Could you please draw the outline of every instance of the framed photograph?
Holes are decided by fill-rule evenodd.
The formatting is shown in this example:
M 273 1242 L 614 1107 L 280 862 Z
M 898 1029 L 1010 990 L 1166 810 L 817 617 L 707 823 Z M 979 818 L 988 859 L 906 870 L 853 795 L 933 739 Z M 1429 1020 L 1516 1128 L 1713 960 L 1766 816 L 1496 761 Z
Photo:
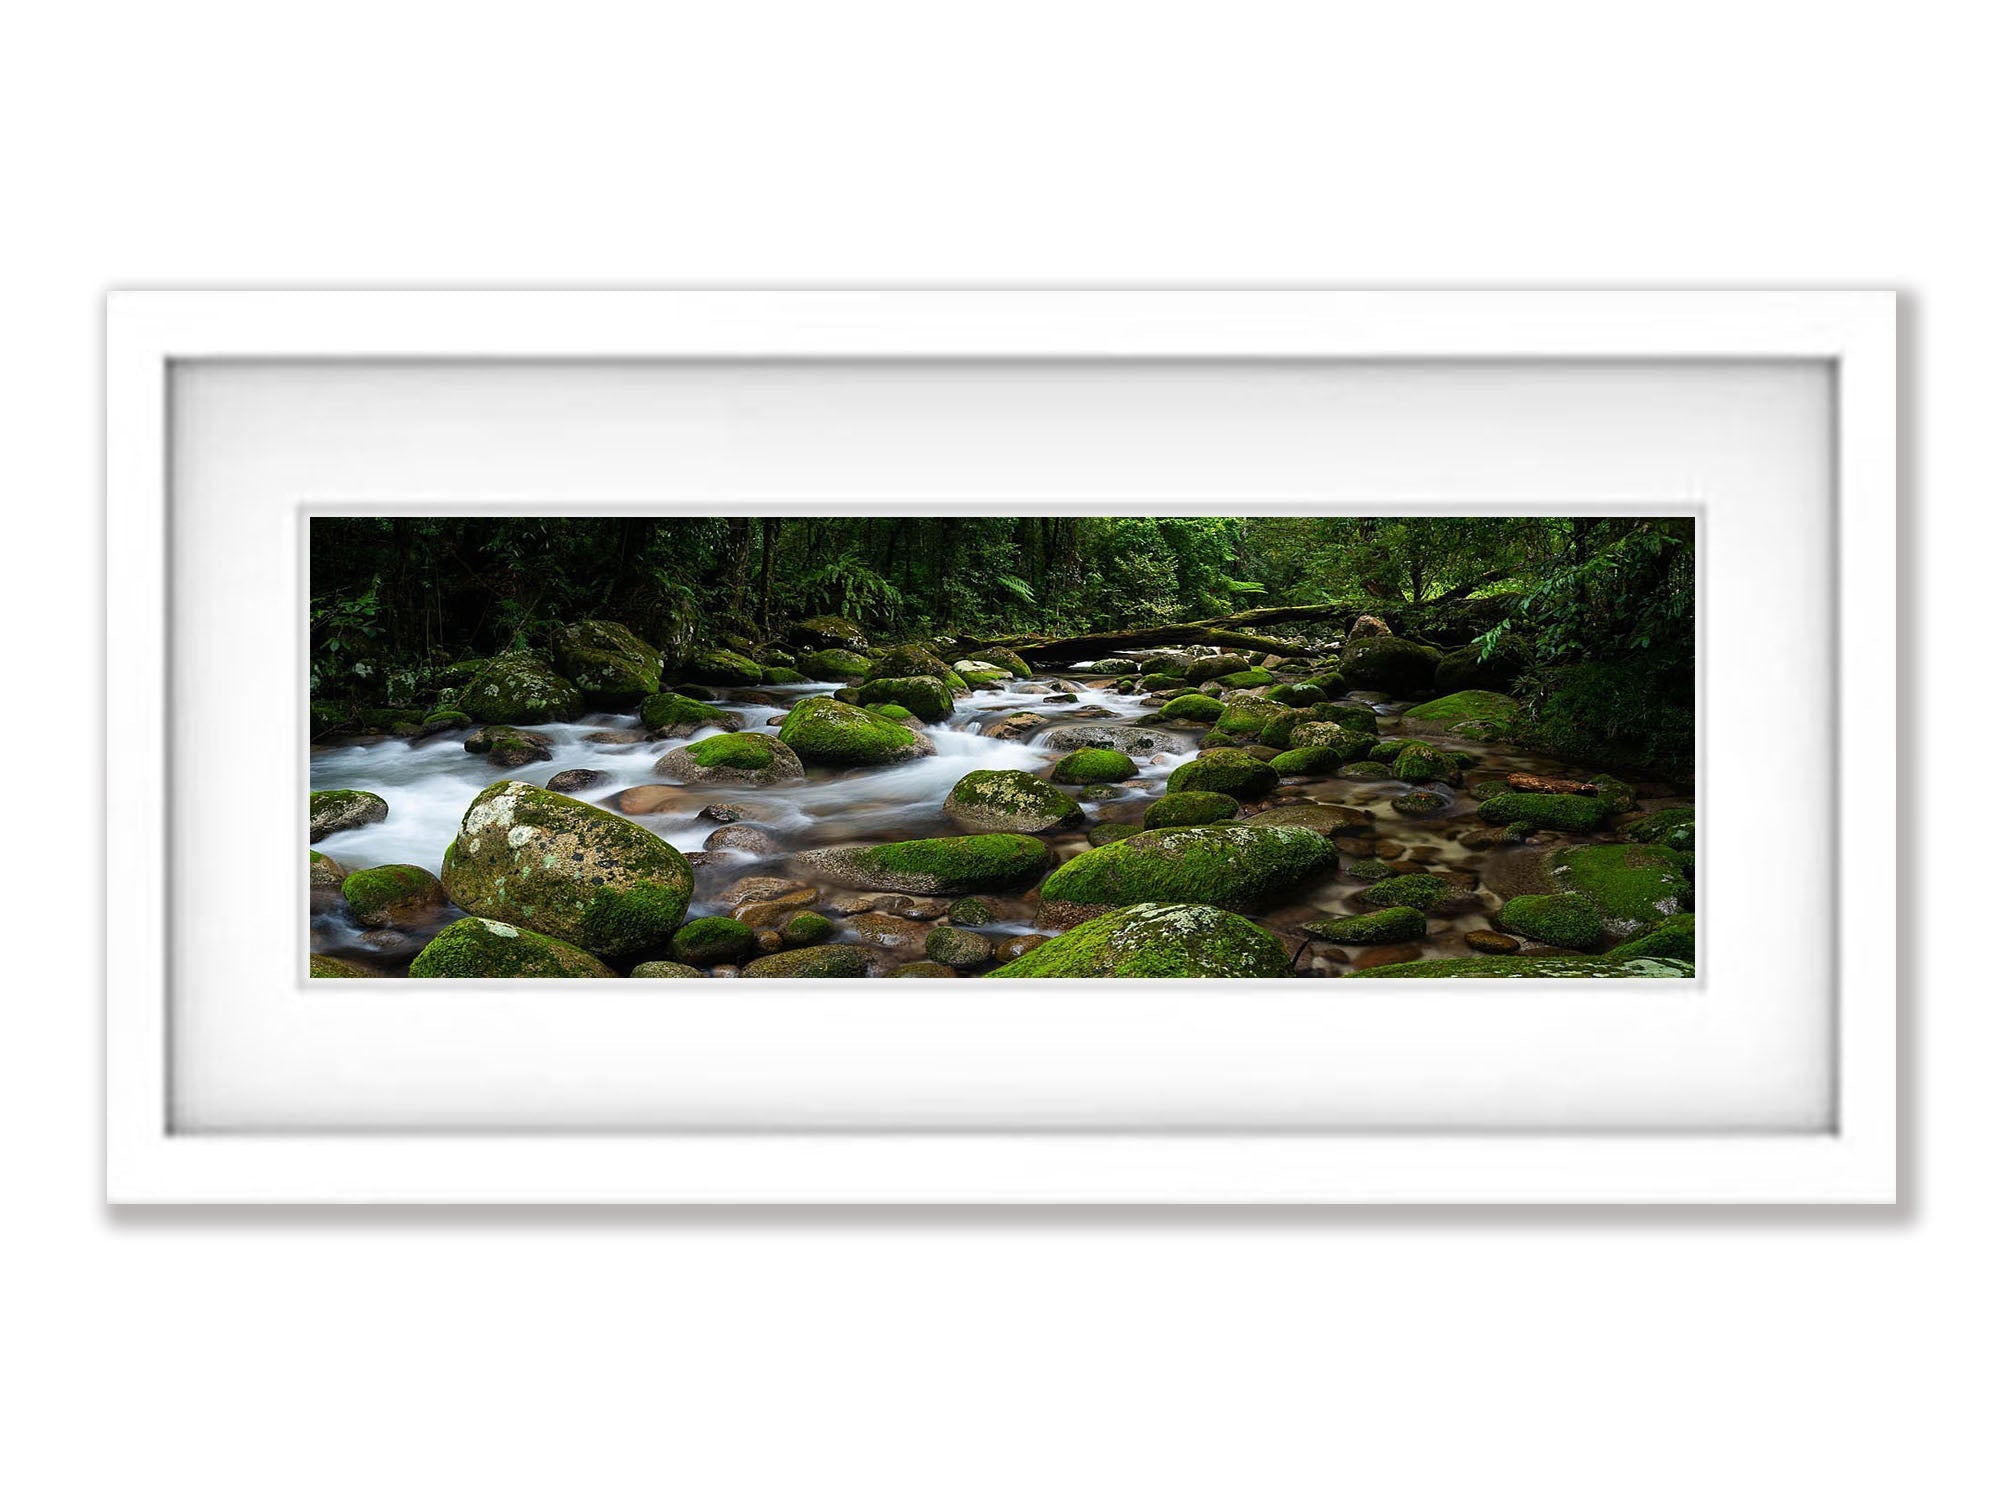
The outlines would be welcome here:
M 108 1195 L 117 1202 L 1065 1204 L 1893 1203 L 1896 1189 L 1895 868 L 1871 840 L 1895 787 L 1894 745 L 1861 730 L 1895 711 L 1895 300 L 1888 293 L 752 292 L 114 294 L 107 317 L 112 722 L 111 865 L 161 893 L 112 911 L 107 1029 Z

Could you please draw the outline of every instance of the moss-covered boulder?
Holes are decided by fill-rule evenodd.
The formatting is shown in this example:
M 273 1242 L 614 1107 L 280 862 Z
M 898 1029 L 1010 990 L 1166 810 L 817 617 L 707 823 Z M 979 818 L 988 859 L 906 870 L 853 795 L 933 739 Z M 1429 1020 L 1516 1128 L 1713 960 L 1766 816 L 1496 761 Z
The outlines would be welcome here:
M 970 772 L 956 783 L 944 802 L 943 813 L 955 826 L 972 833 L 1003 832 L 1036 834 L 1079 825 L 1083 819 L 1083 808 L 1071 797 L 1030 772 L 1018 770 L 982 770 Z
M 702 970 L 686 963 L 663 960 L 655 960 L 639 964 L 631 969 L 629 977 L 647 979 L 697 979 L 707 977 Z
M 1607 932 L 1616 939 L 1628 938 L 1692 908 L 1694 892 L 1680 857 L 1655 845 L 1596 844 L 1573 846 L 1548 856 L 1545 869 L 1559 891 L 1581 894 L 1595 907 Z
M 1379 910 L 1399 906 L 1411 907 L 1426 913 L 1437 912 L 1460 903 L 1465 893 L 1460 888 L 1434 874 L 1421 872 L 1380 879 L 1357 897 L 1363 904 Z
M 859 889 L 898 892 L 917 895 L 955 895 L 1012 890 L 1031 884 L 1048 866 L 1048 848 L 1033 836 L 1010 833 L 990 833 L 865 845 L 852 845 L 805 851 L 795 856 L 796 864 L 814 876 Z
M 1680 959 L 1693 962 L 1696 956 L 1695 914 L 1683 913 L 1666 919 L 1657 926 L 1612 948 L 1608 956 L 1616 958 L 1661 957 Z
M 1269 686 L 1276 682 L 1275 675 L 1263 667 L 1254 667 L 1244 670 L 1209 679 L 1210 686 L 1233 690 L 1246 690 Z
M 488 659 L 458 695 L 457 708 L 486 723 L 531 724 L 572 721 L 580 716 L 584 708 L 583 695 L 574 683 L 555 672 L 547 662 L 527 652 L 510 652 Z
M 868 681 L 887 680 L 911 677 L 930 677 L 949 682 L 955 675 L 951 667 L 926 646 L 913 643 L 888 648 L 873 662 L 867 676 Z
M 655 764 L 655 772 L 667 781 L 688 784 L 776 785 L 804 781 L 806 772 L 797 754 L 779 738 L 759 732 L 740 732 L 705 737 L 665 753 Z
M 1327 746 L 1306 746 L 1282 752 L 1267 763 L 1274 772 L 1283 777 L 1327 774 L 1338 769 L 1341 763 L 1339 752 Z
M 994 949 L 991 940 L 981 934 L 953 926 L 940 926 L 932 929 L 926 936 L 924 947 L 926 958 L 961 972 L 969 972 L 985 967 L 993 961 Z
M 1131 757 L 1120 750 L 1104 748 L 1090 748 L 1073 751 L 1061 758 L 1049 771 L 1050 780 L 1067 785 L 1085 785 L 1123 781 L 1137 774 L 1137 766 Z
M 1303 931 L 1324 940 L 1355 946 L 1369 946 L 1420 941 L 1426 934 L 1428 925 L 1426 915 L 1416 907 L 1392 906 L 1381 910 L 1306 924 Z
M 385 820 L 389 811 L 387 802 L 375 793 L 351 789 L 330 789 L 309 793 L 309 842 Z
M 1439 661 L 1434 684 L 1438 692 L 1449 695 L 1468 690 L 1491 690 L 1497 694 L 1504 693 L 1513 686 L 1527 664 L 1527 650 L 1504 639 L 1492 652 L 1486 652 L 1476 643 L 1446 653 Z
M 834 934 L 835 924 L 827 917 L 816 911 L 796 911 L 788 918 L 780 931 L 784 946 L 791 947 L 814 946 L 828 942 Z
M 1224 793 L 1202 790 L 1171 792 L 1151 804 L 1146 810 L 1144 825 L 1147 829 L 1200 826 L 1234 819 L 1241 808 L 1237 799 Z
M 1595 907 L 1588 899 L 1573 893 L 1517 895 L 1502 906 L 1497 918 L 1497 925 L 1508 932 L 1563 948 L 1589 950 L 1602 940 L 1602 925 Z
M 1125 906 L 1148 901 L 1191 902 L 1245 912 L 1261 911 L 1307 883 L 1334 873 L 1339 857 L 1330 841 L 1308 829 L 1230 823 L 1146 831 L 1078 854 L 1049 875 L 1042 885 L 1043 906 L 1060 920 L 1088 908 Z
M 1198 684 L 1214 679 L 1249 670 L 1253 664 L 1244 657 L 1229 655 L 1194 659 L 1184 668 L 1183 677 L 1191 684 Z
M 483 754 L 489 764 L 501 769 L 514 769 L 553 758 L 553 741 L 549 735 L 508 725 L 485 725 L 469 734 L 463 743 L 467 753 Z
M 1245 822 L 1258 827 L 1294 827 L 1307 828 L 1329 839 L 1366 834 L 1372 830 L 1372 816 L 1367 812 L 1342 805 L 1303 801 L 1280 803 L 1252 815 Z
M 1103 914 L 1035 947 L 987 975 L 992 978 L 1284 978 L 1292 973 L 1286 949 L 1272 934 L 1247 919 L 1209 904 L 1144 902 Z
M 1573 833 L 1589 833 L 1600 827 L 1610 814 L 1607 805 L 1596 798 L 1569 794 L 1527 793 L 1509 791 L 1489 798 L 1480 804 L 1479 815 L 1486 822 L 1500 827 L 1522 823 L 1538 828 Z
M 664 692 L 647 697 L 639 706 L 639 716 L 643 725 L 658 738 L 686 737 L 701 729 L 713 727 L 733 731 L 743 728 L 742 716 L 678 693 Z
M 1384 720 L 1366 705 L 1341 702 L 1313 706 L 1305 711 L 1310 722 L 1335 725 L 1369 737 L 1371 741 L 1379 739 Z
M 588 707 L 626 708 L 659 691 L 662 654 L 623 625 L 603 620 L 585 620 L 558 627 L 552 636 L 558 666 L 582 694 Z
M 675 959 L 683 963 L 703 968 L 737 962 L 757 948 L 757 935 L 749 926 L 732 918 L 721 916 L 706 916 L 694 920 L 679 928 L 672 936 L 670 947 Z
M 1332 751 L 1336 758 L 1334 764 L 1342 764 L 1366 758 L 1377 742 L 1373 733 L 1355 730 L 1343 724 L 1314 721 L 1300 724 L 1294 727 L 1291 738 L 1292 749 L 1324 749 Z
M 1202 693 L 1190 692 L 1172 698 L 1159 710 L 1165 718 L 1213 724 L 1221 718 L 1225 707 L 1219 699 Z
M 478 916 L 458 920 L 442 929 L 411 963 L 411 978 L 615 978 L 617 974 L 593 954 L 566 942 L 510 923 Z
M 806 654 L 799 659 L 798 668 L 808 680 L 858 682 L 865 679 L 873 664 L 869 658 L 853 650 L 838 648 L 824 648 Z
M 1339 779 L 1361 782 L 1395 780 L 1394 767 L 1390 763 L 1371 759 L 1345 762 L 1337 773 Z
M 1146 693 L 1177 693 L 1184 684 L 1184 680 L 1179 673 L 1149 673 L 1141 677 L 1139 684 L 1140 690 Z
M 364 868 L 346 876 L 340 890 L 356 923 L 366 927 L 397 927 L 417 925 L 438 914 L 447 898 L 439 879 L 428 871 L 405 863 Z
M 895 678 L 875 677 L 860 686 L 857 699 L 863 706 L 879 703 L 898 704 L 922 720 L 940 724 L 951 717 L 954 696 L 941 678 L 929 675 Z
M 1433 684 L 1441 653 L 1435 648 L 1394 636 L 1369 636 L 1350 639 L 1341 655 L 1341 673 L 1348 683 L 1389 693 L 1400 698 L 1415 698 L 1427 692 Z
M 309 850 L 309 886 L 317 891 L 323 888 L 338 889 L 345 880 L 349 872 L 338 862 L 316 850 Z
M 1033 675 L 1032 667 L 1019 655 L 1007 648 L 997 646 L 981 647 L 979 658 L 1002 668 L 1018 679 L 1026 679 Z
M 1676 959 L 1647 957 L 1625 958 L 1607 955 L 1599 957 L 1542 956 L 1484 956 L 1422 960 L 1355 971 L 1343 977 L 1370 979 L 1437 978 L 1606 979 L 1681 979 L 1694 977 L 1694 964 Z
M 1454 785 L 1462 781 L 1462 772 L 1456 759 L 1448 752 L 1420 741 L 1410 740 L 1402 742 L 1393 764 L 1396 779 L 1412 782 L 1442 782 Z
M 520 781 L 501 781 L 487 788 L 472 802 L 445 857 L 442 885 L 455 903 L 470 913 L 520 925 L 610 959 L 662 946 L 682 921 L 692 889 L 692 872 L 685 857 L 654 834 L 612 813 Z
M 755 959 L 742 968 L 742 977 L 750 979 L 788 978 L 858 978 L 867 975 L 869 962 L 868 950 L 858 946 L 843 944 L 822 944 L 788 950 Z
M 842 766 L 892 764 L 935 753 L 935 746 L 927 737 L 858 706 L 823 697 L 801 699 L 787 714 L 778 737 L 806 763 Z
M 1517 700 L 1497 692 L 1478 690 L 1463 690 L 1413 706 L 1404 712 L 1403 720 L 1441 732 L 1483 742 L 1512 737 L 1519 728 L 1521 708 Z
M 1270 701 L 1287 707 L 1308 708 L 1324 702 L 1327 695 L 1317 686 L 1308 682 L 1275 685 L 1267 695 Z
M 797 621 L 787 632 L 787 638 L 792 645 L 808 652 L 836 648 L 851 653 L 859 653 L 867 650 L 869 643 L 865 630 L 859 623 L 845 617 L 830 615 L 819 615 Z
M 763 667 L 739 651 L 717 647 L 697 651 L 687 661 L 682 674 L 688 681 L 711 686 L 757 686 L 764 681 Z
M 1280 775 L 1264 761 L 1239 750 L 1225 748 L 1205 751 L 1175 769 L 1169 776 L 1167 784 L 1169 792 L 1196 791 L 1223 792 L 1241 801 L 1254 801 L 1263 797 L 1277 787 Z
M 1613 775 L 1602 772 L 1594 772 L 1588 778 L 1588 782 L 1594 786 L 1597 799 L 1605 803 L 1611 815 L 1615 817 L 1632 811 L 1637 801 L 1636 791 L 1629 783 Z
M 1655 844 L 1680 852 L 1691 853 L 1696 849 L 1695 808 L 1667 808 L 1643 816 L 1623 829 L 1626 837 L 1640 843 Z
M 329 955 L 314 953 L 309 955 L 308 979 L 345 979 L 378 977 L 374 972 L 356 963 Z

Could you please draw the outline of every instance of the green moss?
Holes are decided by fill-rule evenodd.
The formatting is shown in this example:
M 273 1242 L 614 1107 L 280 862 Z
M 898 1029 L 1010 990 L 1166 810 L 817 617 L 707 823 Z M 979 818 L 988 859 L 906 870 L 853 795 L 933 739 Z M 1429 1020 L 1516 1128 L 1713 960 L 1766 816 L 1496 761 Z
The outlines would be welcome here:
M 1427 978 L 1620 979 L 1693 978 L 1693 964 L 1674 959 L 1650 957 L 1624 958 L 1607 955 L 1600 957 L 1556 957 L 1488 956 L 1422 960 L 1355 971 L 1343 977 L 1373 979 Z
M 589 952 L 541 933 L 483 917 L 467 917 L 447 926 L 414 958 L 409 971 L 412 978 L 611 978 L 616 974 Z
M 1250 669 L 1252 664 L 1245 658 L 1238 656 L 1219 656 L 1213 658 L 1197 659 L 1189 663 L 1184 672 L 1185 679 L 1193 685 Z
M 894 764 L 929 752 L 928 743 L 903 725 L 887 721 L 865 709 L 823 697 L 801 699 L 786 716 L 778 737 L 805 761 L 836 765 Z
M 697 979 L 707 977 L 701 969 L 684 963 L 661 960 L 656 960 L 639 964 L 630 971 L 630 978 Z
M 697 765 L 706 768 L 723 768 L 752 771 L 761 771 L 770 767 L 774 759 L 771 736 L 753 732 L 719 734 L 699 740 L 688 748 Z
M 1303 930 L 1312 935 L 1333 942 L 1361 946 L 1419 941 L 1427 934 L 1427 920 L 1422 910 L 1407 906 L 1392 906 L 1378 911 L 1307 924 Z
M 961 828 L 979 832 L 1039 833 L 1080 824 L 1084 815 L 1081 807 L 1072 797 L 1030 773 L 1018 770 L 979 770 L 962 777 L 947 796 L 943 809 L 948 819 Z
M 1448 811 L 1452 805 L 1451 796 L 1421 789 L 1414 789 L 1398 795 L 1391 800 L 1392 809 L 1402 815 L 1412 817 L 1432 817 Z
M 1208 679 L 1212 684 L 1226 689 L 1243 690 L 1269 686 L 1276 681 L 1274 675 L 1266 668 L 1257 667 Z
M 1009 833 L 985 834 L 905 841 L 874 846 L 856 857 L 858 865 L 873 873 L 923 876 L 935 882 L 934 889 L 941 893 L 954 889 L 972 891 L 1003 889 L 1027 882 L 1048 866 L 1048 848 L 1033 836 Z
M 1475 782 L 1469 789 L 1469 793 L 1475 800 L 1482 803 L 1511 791 L 1509 784 L 1505 779 L 1494 778 Z
M 789 917 L 782 930 L 783 940 L 787 947 L 806 947 L 826 943 L 834 934 L 835 924 L 821 913 L 810 911 L 800 911 Z
M 1266 721 L 1257 736 L 1258 742 L 1267 748 L 1283 751 L 1292 747 L 1295 733 L 1310 723 L 1303 710 L 1279 707 Z
M 925 954 L 929 960 L 944 964 L 957 971 L 972 971 L 991 963 L 994 955 L 992 942 L 981 934 L 953 926 L 941 926 L 931 929 L 925 940 Z
M 1253 922 L 1211 905 L 1141 903 L 1099 916 L 1033 949 L 987 975 L 996 978 L 1245 978 L 1284 977 L 1292 972 L 1286 950 L 1275 937 Z
M 798 660 L 799 669 L 809 681 L 858 681 L 865 678 L 872 666 L 870 659 L 850 649 L 826 648 L 809 652 Z
M 812 680 L 804 674 L 791 668 L 777 665 L 765 664 L 763 668 L 764 686 L 785 686 L 802 684 Z
M 948 965 L 931 960 L 925 959 L 902 964 L 887 971 L 883 978 L 920 978 L 943 979 L 960 977 L 956 971 Z
M 1049 772 L 1051 781 L 1064 784 L 1083 784 L 1123 781 L 1137 774 L 1137 765 L 1128 754 L 1114 749 L 1079 749 L 1061 758 Z
M 432 912 L 442 905 L 446 896 L 436 876 L 419 867 L 398 864 L 373 867 L 356 871 L 345 877 L 340 890 L 358 924 L 371 927 L 393 926 Z
M 1517 896 L 1504 903 L 1498 915 L 1497 925 L 1506 931 L 1564 948 L 1586 950 L 1596 946 L 1602 938 L 1602 926 L 1596 909 L 1588 899 L 1572 893 L 1554 894 L 1532 894 Z
M 764 681 L 764 672 L 760 665 L 738 652 L 724 649 L 710 649 L 697 652 L 688 662 L 685 675 L 695 682 L 720 686 L 756 686 Z
M 1169 792 L 1196 791 L 1223 792 L 1242 801 L 1253 801 L 1265 796 L 1277 786 L 1279 774 L 1264 761 L 1235 749 L 1221 749 L 1205 752 L 1176 768 L 1167 779 Z
M 1676 851 L 1691 852 L 1696 848 L 1695 810 L 1691 808 L 1667 808 L 1648 814 L 1629 825 L 1623 831 L 1626 837 L 1640 843 L 1657 844 Z
M 349 872 L 340 864 L 316 850 L 309 850 L 309 885 L 315 887 L 338 887 L 343 883 Z
M 1339 671 L 1328 671 L 1308 679 L 1302 685 L 1317 688 L 1326 700 L 1330 700 L 1345 693 L 1348 685 Z
M 1636 793 L 1630 784 L 1617 777 L 1599 772 L 1586 779 L 1596 787 L 1596 798 L 1605 803 L 1613 816 L 1624 814 L 1632 810 L 1636 803 Z
M 1369 858 L 1355 861 L 1346 867 L 1346 874 L 1353 879 L 1374 883 L 1389 879 L 1395 872 L 1388 862 L 1374 858 Z
M 1292 684 L 1282 684 L 1272 688 L 1268 696 L 1271 701 L 1287 707 L 1307 708 L 1324 702 L 1326 694 L 1316 685 L 1309 682 Z
M 329 789 L 309 793 L 309 841 L 314 842 L 330 835 L 386 820 L 389 810 L 386 800 L 371 792 L 351 789 Z
M 1403 742 L 1394 762 L 1394 771 L 1397 779 L 1412 782 L 1456 782 L 1462 778 L 1459 766 L 1449 753 L 1419 741 Z
M 677 693 L 667 692 L 649 696 L 639 706 L 639 717 L 647 729 L 663 729 L 683 727 L 695 728 L 725 723 L 735 717 L 725 711 Z
M 952 692 L 939 676 L 911 676 L 907 677 L 874 677 L 859 688 L 858 701 L 864 706 L 876 703 L 896 703 L 927 722 L 943 722 L 951 716 L 953 704 Z
M 955 675 L 951 667 L 927 647 L 916 642 L 887 648 L 878 655 L 867 674 L 870 680 L 918 677 L 932 677 L 944 682 L 951 682 Z
M 565 722 L 578 718 L 584 708 L 583 695 L 573 683 L 555 673 L 546 662 L 526 653 L 508 653 L 489 659 L 460 693 L 458 707 L 482 722 L 522 724 Z
M 670 945 L 674 957 L 679 961 L 705 968 L 737 961 L 755 948 L 757 941 L 755 932 L 748 926 L 731 918 L 720 916 L 707 916 L 691 921 L 674 933 Z
M 660 690 L 661 654 L 623 625 L 602 620 L 586 620 L 559 627 L 552 633 L 558 664 L 582 693 L 587 704 L 598 707 L 624 707 Z
M 915 720 L 916 716 L 908 709 L 901 704 L 884 702 L 865 705 L 871 713 L 888 720 L 901 723 Z
M 1372 687 L 1404 697 L 1414 697 L 1431 687 L 1442 654 L 1434 648 L 1392 636 L 1374 636 L 1350 640 L 1342 652 L 1341 670 L 1346 680 L 1364 687 Z
M 1206 825 L 1233 819 L 1241 808 L 1238 800 L 1224 793 L 1198 790 L 1169 793 L 1147 807 L 1144 823 L 1147 829 Z
M 1282 777 L 1319 774 L 1336 770 L 1341 763 L 1341 757 L 1335 749 L 1325 746 L 1311 745 L 1285 751 L 1267 763 L 1270 769 Z
M 1338 868 L 1338 855 L 1331 842 L 1311 829 L 1229 824 L 1151 830 L 1078 854 L 1049 875 L 1042 886 L 1043 902 L 1087 906 L 1124 906 L 1147 901 L 1191 902 L 1241 911 L 1259 911 L 1313 879 L 1330 875 Z
M 1004 682 L 1011 681 L 1011 675 L 1003 671 L 995 671 L 989 672 L 975 670 L 959 674 L 966 686 L 976 691 L 995 687 Z
M 1179 672 L 1147 673 L 1140 681 L 1140 688 L 1148 693 L 1164 692 L 1176 689 L 1183 685 L 1185 680 Z
M 1119 823 L 1100 823 L 1091 827 L 1086 834 L 1087 841 L 1093 848 L 1116 842 L 1130 837 L 1143 830 L 1139 825 Z
M 1364 904 L 1379 909 L 1402 906 L 1428 912 L 1443 903 L 1455 889 L 1440 877 L 1426 873 L 1414 873 L 1381 880 L 1359 895 Z
M 308 977 L 314 979 L 344 979 L 377 977 L 368 970 L 357 964 L 331 956 L 314 953 L 309 956 L 309 968 Z
M 1588 833 L 1600 827 L 1608 815 L 1608 808 L 1596 798 L 1564 794 L 1523 793 L 1509 791 L 1489 798 L 1480 805 L 1480 817 L 1492 825 L 1509 825 L 1525 822 L 1537 827 L 1575 833 Z
M 1612 935 L 1624 939 L 1690 907 L 1694 893 L 1681 860 L 1671 851 L 1650 845 L 1599 844 L 1571 847 L 1549 857 L 1545 867 L 1559 889 L 1588 897 Z
M 1416 705 L 1404 711 L 1404 719 L 1437 725 L 1444 733 L 1482 739 L 1509 737 L 1515 732 L 1522 708 L 1516 700 L 1501 693 L 1472 689 L 1457 692 Z
M 783 978 L 853 978 L 866 976 L 869 955 L 862 947 L 839 944 L 821 944 L 814 946 L 794 949 L 758 958 L 743 966 L 742 977 L 752 979 Z
M 467 714 L 454 710 L 441 710 L 427 715 L 421 722 L 420 729 L 429 732 L 441 732 L 459 729 L 469 728 L 473 722 Z
M 1224 712 L 1224 705 L 1217 699 L 1206 694 L 1189 692 L 1175 697 L 1165 704 L 1160 711 L 1165 718 L 1214 724 Z
M 996 920 L 996 915 L 986 902 L 976 897 L 966 897 L 954 902 L 947 912 L 947 921 L 957 926 L 974 927 L 989 925 Z
M 1654 928 L 1613 948 L 1608 956 L 1615 958 L 1658 957 L 1680 959 L 1693 962 L 1696 956 L 1695 916 L 1691 912 L 1668 917 Z
M 1320 722 L 1307 722 L 1295 726 L 1292 735 L 1293 750 L 1324 749 L 1333 752 L 1335 765 L 1363 759 L 1376 743 L 1373 733 L 1364 733 L 1339 724 Z
M 1393 766 L 1385 762 L 1365 759 L 1349 762 L 1343 765 L 1337 774 L 1342 779 L 1356 781 L 1383 781 L 1396 779 Z
M 1363 705 L 1340 703 L 1329 703 L 1306 709 L 1307 717 L 1313 722 L 1337 725 L 1359 734 L 1366 735 L 1372 743 L 1379 735 L 1380 721 L 1373 710 Z

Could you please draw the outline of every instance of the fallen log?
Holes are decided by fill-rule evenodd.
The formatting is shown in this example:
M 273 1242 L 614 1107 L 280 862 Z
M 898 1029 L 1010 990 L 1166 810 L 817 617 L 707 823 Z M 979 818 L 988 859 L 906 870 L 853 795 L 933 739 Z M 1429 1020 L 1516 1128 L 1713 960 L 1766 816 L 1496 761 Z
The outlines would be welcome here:
M 1514 773 L 1505 778 L 1513 791 L 1547 794 L 1597 796 L 1599 789 L 1594 783 L 1547 777 L 1529 773 Z
M 1262 655 L 1289 655 L 1297 651 L 1297 643 L 1256 633 L 1258 627 L 1331 618 L 1344 612 L 1342 605 L 1272 606 L 1203 620 L 1068 637 L 1021 636 L 981 641 L 959 640 L 954 648 L 976 658 L 980 647 L 1002 646 L 1037 664 L 1080 662 L 1175 646 L 1211 646 L 1227 651 L 1253 652 Z

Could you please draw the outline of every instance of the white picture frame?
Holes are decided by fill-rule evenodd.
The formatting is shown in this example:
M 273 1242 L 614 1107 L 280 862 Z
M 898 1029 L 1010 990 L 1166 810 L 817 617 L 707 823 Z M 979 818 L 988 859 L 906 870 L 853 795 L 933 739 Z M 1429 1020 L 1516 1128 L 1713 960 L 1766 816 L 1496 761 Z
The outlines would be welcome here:
M 1867 735 L 1895 687 L 1896 306 L 1890 293 L 1074 292 L 118 293 L 109 300 L 106 361 L 111 721 L 144 748 L 122 760 L 110 788 L 113 868 L 166 872 L 173 819 L 170 560 L 176 557 L 172 391 L 176 370 L 204 361 L 777 362 L 879 361 L 1411 365 L 1476 362 L 1648 364 L 1808 363 L 1830 374 L 1832 620 L 1869 622 L 1837 631 L 1830 696 L 1836 729 L 1824 768 L 1832 791 L 1830 1051 L 1823 1127 L 1810 1130 L 1369 1130 L 1032 1128 L 765 1128 L 605 1130 L 188 1130 L 173 1111 L 177 1054 L 168 998 L 174 911 L 192 898 L 166 879 L 166 900 L 120 911 L 111 926 L 106 1005 L 107 1195 L 113 1202 L 1286 1204 L 1290 1203 L 1894 1203 L 1897 1144 L 1895 948 L 1879 917 L 1895 909 L 1895 871 L 1872 861 L 1866 882 L 1845 878 L 1840 829 L 1880 823 L 1895 748 Z M 1867 745 L 1868 785 L 1841 776 L 1840 748 Z

